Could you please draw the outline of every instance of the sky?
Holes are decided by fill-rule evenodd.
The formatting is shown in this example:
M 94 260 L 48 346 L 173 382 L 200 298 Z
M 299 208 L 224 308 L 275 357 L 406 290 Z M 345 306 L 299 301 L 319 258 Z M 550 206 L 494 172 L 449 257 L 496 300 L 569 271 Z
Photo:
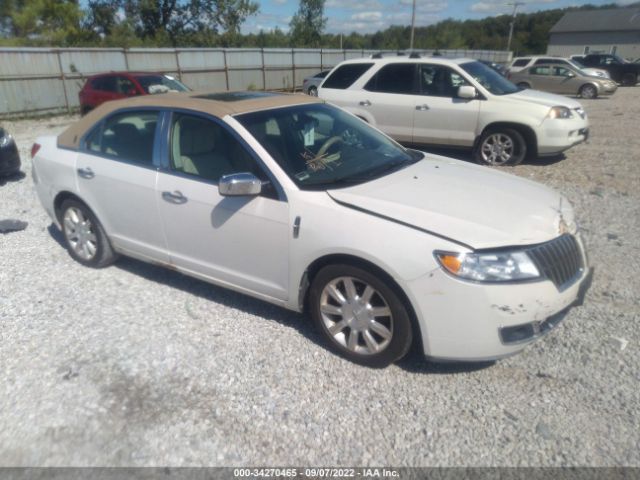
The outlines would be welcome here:
M 354 31 L 361 33 L 370 33 L 382 30 L 392 25 L 411 25 L 412 0 L 325 0 L 325 15 L 328 19 L 326 32 L 348 34 Z M 513 6 L 507 6 L 515 0 L 416 0 L 416 26 L 426 26 L 448 18 L 459 20 L 476 19 L 513 12 Z M 256 33 L 262 30 L 268 31 L 277 27 L 286 32 L 289 28 L 289 22 L 299 7 L 299 0 L 259 0 L 260 9 L 258 13 L 247 20 L 242 28 L 243 33 Z M 525 4 L 518 7 L 518 11 L 523 13 L 588 4 L 598 5 L 616 3 L 620 5 L 630 4 L 638 0 L 592 0 L 588 1 L 572 0 L 517 0 Z

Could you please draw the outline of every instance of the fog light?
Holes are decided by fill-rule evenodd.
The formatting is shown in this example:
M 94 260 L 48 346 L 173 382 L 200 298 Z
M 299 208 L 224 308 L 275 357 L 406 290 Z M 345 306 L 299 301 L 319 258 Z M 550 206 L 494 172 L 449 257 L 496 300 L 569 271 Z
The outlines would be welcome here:
M 518 325 L 516 326 L 504 327 L 499 330 L 500 337 L 503 344 L 513 344 L 523 342 L 533 338 L 535 334 L 535 330 L 533 324 L 529 322 L 529 324 Z

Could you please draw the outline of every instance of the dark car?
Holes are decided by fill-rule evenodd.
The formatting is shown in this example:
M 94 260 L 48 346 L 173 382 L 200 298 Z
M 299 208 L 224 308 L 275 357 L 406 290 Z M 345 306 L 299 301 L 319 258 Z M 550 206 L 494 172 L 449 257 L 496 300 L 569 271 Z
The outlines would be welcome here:
M 79 94 L 80 108 L 83 115 L 106 101 L 114 100 L 129 97 L 175 91 L 181 92 L 191 90 L 174 77 L 162 73 L 136 72 L 110 72 L 89 77 Z
M 15 174 L 20 170 L 21 162 L 17 147 L 12 136 L 1 127 L 0 128 L 0 176 L 7 176 Z
M 587 67 L 593 67 L 603 69 L 609 72 L 611 79 L 626 86 L 632 86 L 637 83 L 640 72 L 640 64 L 627 62 L 619 56 L 611 54 L 587 54 L 579 61 Z

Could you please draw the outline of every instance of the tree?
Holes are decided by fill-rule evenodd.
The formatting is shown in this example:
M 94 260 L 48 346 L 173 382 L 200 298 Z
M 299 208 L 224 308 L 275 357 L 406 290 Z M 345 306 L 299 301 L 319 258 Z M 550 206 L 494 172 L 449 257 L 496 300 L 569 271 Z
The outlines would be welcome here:
M 0 27 L 5 36 L 24 38 L 29 38 L 33 43 L 47 44 L 73 45 L 81 36 L 81 25 L 82 13 L 77 0 L 0 0 Z
M 321 46 L 321 42 L 322 34 L 326 25 L 327 18 L 323 16 L 325 0 L 300 0 L 299 9 L 290 22 L 291 29 L 290 34 L 292 46 L 297 47 L 317 47 Z

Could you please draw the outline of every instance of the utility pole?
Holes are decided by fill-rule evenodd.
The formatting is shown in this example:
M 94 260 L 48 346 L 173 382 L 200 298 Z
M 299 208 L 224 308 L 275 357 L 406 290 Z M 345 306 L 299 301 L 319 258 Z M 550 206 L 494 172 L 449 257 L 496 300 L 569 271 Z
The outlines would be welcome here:
M 508 6 L 513 6 L 513 9 L 512 20 L 510 24 L 510 29 L 508 39 L 507 47 L 507 51 L 510 51 L 511 47 L 513 33 L 516 15 L 517 9 L 519 6 L 524 5 L 524 2 L 519 2 L 515 2 L 505 4 Z
M 410 45 L 409 49 L 413 51 L 414 40 L 415 20 L 416 0 L 413 0 L 412 15 L 411 30 L 410 41 Z

